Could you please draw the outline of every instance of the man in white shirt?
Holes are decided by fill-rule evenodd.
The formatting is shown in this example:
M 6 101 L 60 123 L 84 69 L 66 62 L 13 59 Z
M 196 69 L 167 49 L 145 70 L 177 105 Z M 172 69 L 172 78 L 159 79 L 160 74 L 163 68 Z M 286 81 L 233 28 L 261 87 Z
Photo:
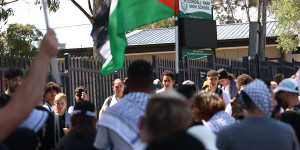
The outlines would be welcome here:
M 122 80 L 118 78 L 113 81 L 113 85 L 112 87 L 114 95 L 107 97 L 102 106 L 101 110 L 99 112 L 99 119 L 100 119 L 102 114 L 106 109 L 107 108 L 112 106 L 119 102 L 119 101 L 123 96 L 124 88 L 124 84 Z

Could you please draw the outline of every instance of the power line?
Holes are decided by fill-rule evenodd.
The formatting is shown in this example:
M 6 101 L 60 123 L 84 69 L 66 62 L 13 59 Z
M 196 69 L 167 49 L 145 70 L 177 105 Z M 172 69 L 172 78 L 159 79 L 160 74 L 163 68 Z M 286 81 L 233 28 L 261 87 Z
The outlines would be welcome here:
M 69 28 L 82 26 L 92 25 L 90 24 L 79 24 L 77 25 L 73 25 L 65 26 L 51 27 L 53 29 L 58 29 Z M 42 30 L 48 30 L 46 29 L 39 29 Z

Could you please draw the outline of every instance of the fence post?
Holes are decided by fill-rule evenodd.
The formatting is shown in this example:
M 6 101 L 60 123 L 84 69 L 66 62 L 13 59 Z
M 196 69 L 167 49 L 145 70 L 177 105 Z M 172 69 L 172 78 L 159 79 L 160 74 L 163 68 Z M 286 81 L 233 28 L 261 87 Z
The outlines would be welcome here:
M 243 67 L 246 68 L 247 68 L 247 74 L 251 75 L 250 74 L 250 56 L 246 56 L 244 57 L 243 58 Z
M 67 98 L 68 103 L 67 101 L 68 106 L 74 105 L 73 104 L 73 99 L 72 84 L 72 80 L 71 63 L 71 58 L 69 53 L 65 53 L 64 55 L 65 61 L 65 73 L 64 71 L 65 77 L 65 87 Z
M 215 62 L 216 64 L 216 59 L 213 55 L 209 55 L 208 57 L 207 55 L 208 65 L 209 69 L 216 69 L 215 66 L 216 66 Z
M 190 68 L 189 61 L 187 56 L 184 56 L 184 66 L 183 70 L 185 74 L 184 78 L 185 77 L 185 79 L 183 79 L 183 81 L 189 79 L 191 79 L 190 74 L 191 69 Z
M 152 65 L 154 73 L 154 78 L 157 78 L 155 79 L 159 78 L 159 72 L 158 63 L 158 59 L 156 55 L 152 55 Z

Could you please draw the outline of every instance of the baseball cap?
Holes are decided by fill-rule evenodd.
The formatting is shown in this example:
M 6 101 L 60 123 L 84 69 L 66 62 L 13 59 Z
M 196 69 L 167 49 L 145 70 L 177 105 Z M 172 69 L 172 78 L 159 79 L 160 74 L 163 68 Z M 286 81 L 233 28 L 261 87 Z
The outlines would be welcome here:
M 290 93 L 294 93 L 298 94 L 298 88 L 297 81 L 295 79 L 289 78 L 287 79 L 285 79 L 281 81 L 277 88 L 274 89 L 274 92 L 275 94 L 281 91 L 289 92 Z
M 228 78 L 228 74 L 225 69 L 220 69 L 217 71 L 219 75 L 219 79 L 224 79 Z

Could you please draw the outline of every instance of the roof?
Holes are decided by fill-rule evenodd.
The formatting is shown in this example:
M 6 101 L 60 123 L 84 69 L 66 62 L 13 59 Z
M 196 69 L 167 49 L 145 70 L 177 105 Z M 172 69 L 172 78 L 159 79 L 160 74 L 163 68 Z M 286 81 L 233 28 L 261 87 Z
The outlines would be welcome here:
M 174 27 L 172 28 L 150 29 L 140 30 L 136 30 L 127 34 L 127 36 L 128 46 L 143 45 L 160 44 L 175 43 L 175 29 Z M 217 39 L 220 40 L 228 40 L 241 39 L 245 39 L 249 38 L 249 25 L 248 23 L 244 23 L 242 24 L 231 24 L 217 25 Z M 276 22 L 268 22 L 266 28 L 266 33 L 267 37 L 275 37 L 276 35 L 276 26 Z

